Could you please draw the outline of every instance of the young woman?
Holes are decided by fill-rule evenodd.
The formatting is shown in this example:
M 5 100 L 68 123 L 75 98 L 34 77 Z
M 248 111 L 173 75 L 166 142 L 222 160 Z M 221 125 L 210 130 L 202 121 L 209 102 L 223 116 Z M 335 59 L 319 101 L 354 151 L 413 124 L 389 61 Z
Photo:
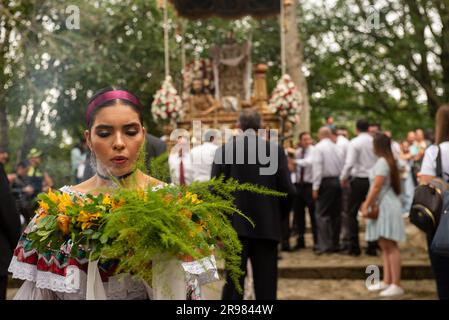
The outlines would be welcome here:
M 162 182 L 151 177 L 136 169 L 136 165 L 146 133 L 142 120 L 142 108 L 138 99 L 131 92 L 112 88 L 108 88 L 96 94 L 89 102 L 86 113 L 86 120 L 87 128 L 85 132 L 86 141 L 91 153 L 91 157 L 96 173 L 92 178 L 78 185 L 62 187 L 61 191 L 82 196 L 88 194 L 96 194 L 109 188 L 114 188 L 118 180 L 124 186 L 131 189 L 144 188 L 151 186 L 160 186 Z M 9 269 L 15 278 L 26 280 L 14 299 L 91 299 L 88 277 L 93 275 L 88 271 L 89 263 L 87 257 L 69 258 L 71 249 L 69 245 L 58 252 L 51 252 L 46 255 L 26 248 L 30 241 L 27 237 L 27 232 L 33 227 L 35 219 L 33 219 L 19 242 Z M 147 299 L 152 292 L 155 299 L 171 297 L 162 295 L 158 287 L 148 291 L 148 286 L 141 282 L 135 280 L 127 274 L 124 278 L 114 274 L 115 262 L 99 265 L 100 275 L 103 282 L 104 291 L 100 289 L 102 299 Z M 199 285 L 197 281 L 190 281 L 189 274 L 184 277 L 182 273 L 178 282 L 169 284 L 176 289 L 174 293 L 176 299 L 200 299 Z
M 382 251 L 383 267 L 384 276 L 383 281 L 368 288 L 369 291 L 382 290 L 379 295 L 386 298 L 403 294 L 404 290 L 400 286 L 401 269 L 400 252 L 398 246 L 398 242 L 405 241 L 405 229 L 402 214 L 402 207 L 400 199 L 400 177 L 397 165 L 391 149 L 391 143 L 390 138 L 383 134 L 377 134 L 373 141 L 374 151 L 378 158 L 370 177 L 371 182 L 371 186 L 365 202 L 362 205 L 360 210 L 363 216 L 367 216 L 369 211 L 377 203 L 379 207 L 379 213 L 377 219 L 368 219 L 366 231 L 366 241 L 377 241 Z
M 436 114 L 435 120 L 436 138 L 435 145 L 430 146 L 425 152 L 420 174 L 419 182 L 423 184 L 429 182 L 436 177 L 437 166 L 438 146 L 439 146 L 441 154 L 443 176 L 442 178 L 449 183 L 449 105 L 444 105 L 439 108 Z M 434 253 L 430 250 L 430 246 L 433 239 L 434 234 L 428 234 L 427 237 L 429 251 L 429 255 L 437 286 L 438 295 L 440 299 L 449 300 L 449 258 Z

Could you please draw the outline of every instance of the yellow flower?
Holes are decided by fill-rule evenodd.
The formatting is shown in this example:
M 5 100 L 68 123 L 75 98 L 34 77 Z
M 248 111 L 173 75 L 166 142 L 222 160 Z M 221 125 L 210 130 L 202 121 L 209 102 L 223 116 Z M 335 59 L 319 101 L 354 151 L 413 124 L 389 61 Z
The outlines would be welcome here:
M 66 215 L 58 215 L 57 220 L 57 224 L 59 228 L 63 233 L 65 235 L 69 234 L 70 230 L 70 218 Z
M 50 188 L 47 195 L 48 195 L 49 199 L 54 203 L 57 204 L 59 199 L 58 200 L 58 196 L 54 193 L 53 193 L 51 188 Z
M 39 208 L 43 210 L 43 211 L 48 213 L 49 207 L 49 205 L 45 202 L 41 200 L 39 202 L 38 200 L 39 206 Z
M 112 201 L 110 197 L 108 196 L 110 195 L 106 195 L 103 199 L 102 204 L 107 205 L 111 205 L 112 203 Z
M 198 199 L 198 195 L 196 194 L 194 194 L 190 192 L 186 192 L 185 198 L 191 200 L 192 204 L 198 204 L 202 202 L 203 201 Z
M 67 193 L 62 193 L 62 194 L 58 196 L 59 202 L 58 206 L 58 210 L 62 213 L 65 213 L 66 211 L 66 207 L 69 207 L 73 205 L 72 199 L 70 197 Z
M 198 199 L 197 196 L 197 194 L 194 194 L 191 196 L 191 200 L 193 204 L 198 204 L 203 202 L 203 201 Z
M 141 189 L 137 189 L 138 196 L 145 201 L 146 201 L 146 196 L 145 191 Z
M 89 228 L 94 224 L 93 221 L 97 220 L 102 217 L 102 213 L 101 212 L 93 213 L 89 213 L 83 210 L 81 210 L 78 217 L 77 218 L 77 222 L 81 223 L 81 226 L 82 230 L 88 229 Z

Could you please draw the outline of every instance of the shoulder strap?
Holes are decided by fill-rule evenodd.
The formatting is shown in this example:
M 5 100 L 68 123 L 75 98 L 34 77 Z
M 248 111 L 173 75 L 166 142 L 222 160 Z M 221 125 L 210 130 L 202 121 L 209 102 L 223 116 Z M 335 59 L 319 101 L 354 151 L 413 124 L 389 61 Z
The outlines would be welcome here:
M 442 178 L 443 178 L 442 161 L 441 153 L 441 149 L 439 145 L 438 146 L 438 152 L 436 160 L 436 176 Z

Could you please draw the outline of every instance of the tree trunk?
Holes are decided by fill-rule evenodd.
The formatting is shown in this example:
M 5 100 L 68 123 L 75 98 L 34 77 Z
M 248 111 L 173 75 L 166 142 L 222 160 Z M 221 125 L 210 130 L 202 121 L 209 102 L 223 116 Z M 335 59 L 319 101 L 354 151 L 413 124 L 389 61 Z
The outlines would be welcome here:
M 302 96 L 303 104 L 300 114 L 300 123 L 295 125 L 294 134 L 294 141 L 296 141 L 299 131 L 310 131 L 310 108 L 308 94 L 307 83 L 302 69 L 303 61 L 303 46 L 298 32 L 297 17 L 297 10 L 298 6 L 297 1 L 289 1 L 290 4 L 285 6 L 285 39 L 286 61 L 286 71 L 298 88 Z

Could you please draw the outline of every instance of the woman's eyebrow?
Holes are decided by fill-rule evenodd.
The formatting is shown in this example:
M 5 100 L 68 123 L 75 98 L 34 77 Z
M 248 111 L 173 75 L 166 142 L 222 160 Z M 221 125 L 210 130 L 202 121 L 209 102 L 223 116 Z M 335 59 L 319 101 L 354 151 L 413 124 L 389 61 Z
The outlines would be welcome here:
M 140 123 L 136 122 L 133 122 L 131 123 L 126 124 L 122 127 L 126 128 L 140 126 Z
M 101 129 L 99 130 L 104 129 L 111 129 L 114 127 L 110 125 L 100 124 L 96 126 L 95 129 L 97 130 Z
M 111 125 L 102 124 L 100 124 L 96 126 L 95 127 L 96 130 L 108 129 L 112 129 L 115 127 Z M 140 126 L 140 123 L 136 122 L 131 122 L 133 123 L 129 123 L 122 126 L 124 128 L 128 128 L 138 126 Z

